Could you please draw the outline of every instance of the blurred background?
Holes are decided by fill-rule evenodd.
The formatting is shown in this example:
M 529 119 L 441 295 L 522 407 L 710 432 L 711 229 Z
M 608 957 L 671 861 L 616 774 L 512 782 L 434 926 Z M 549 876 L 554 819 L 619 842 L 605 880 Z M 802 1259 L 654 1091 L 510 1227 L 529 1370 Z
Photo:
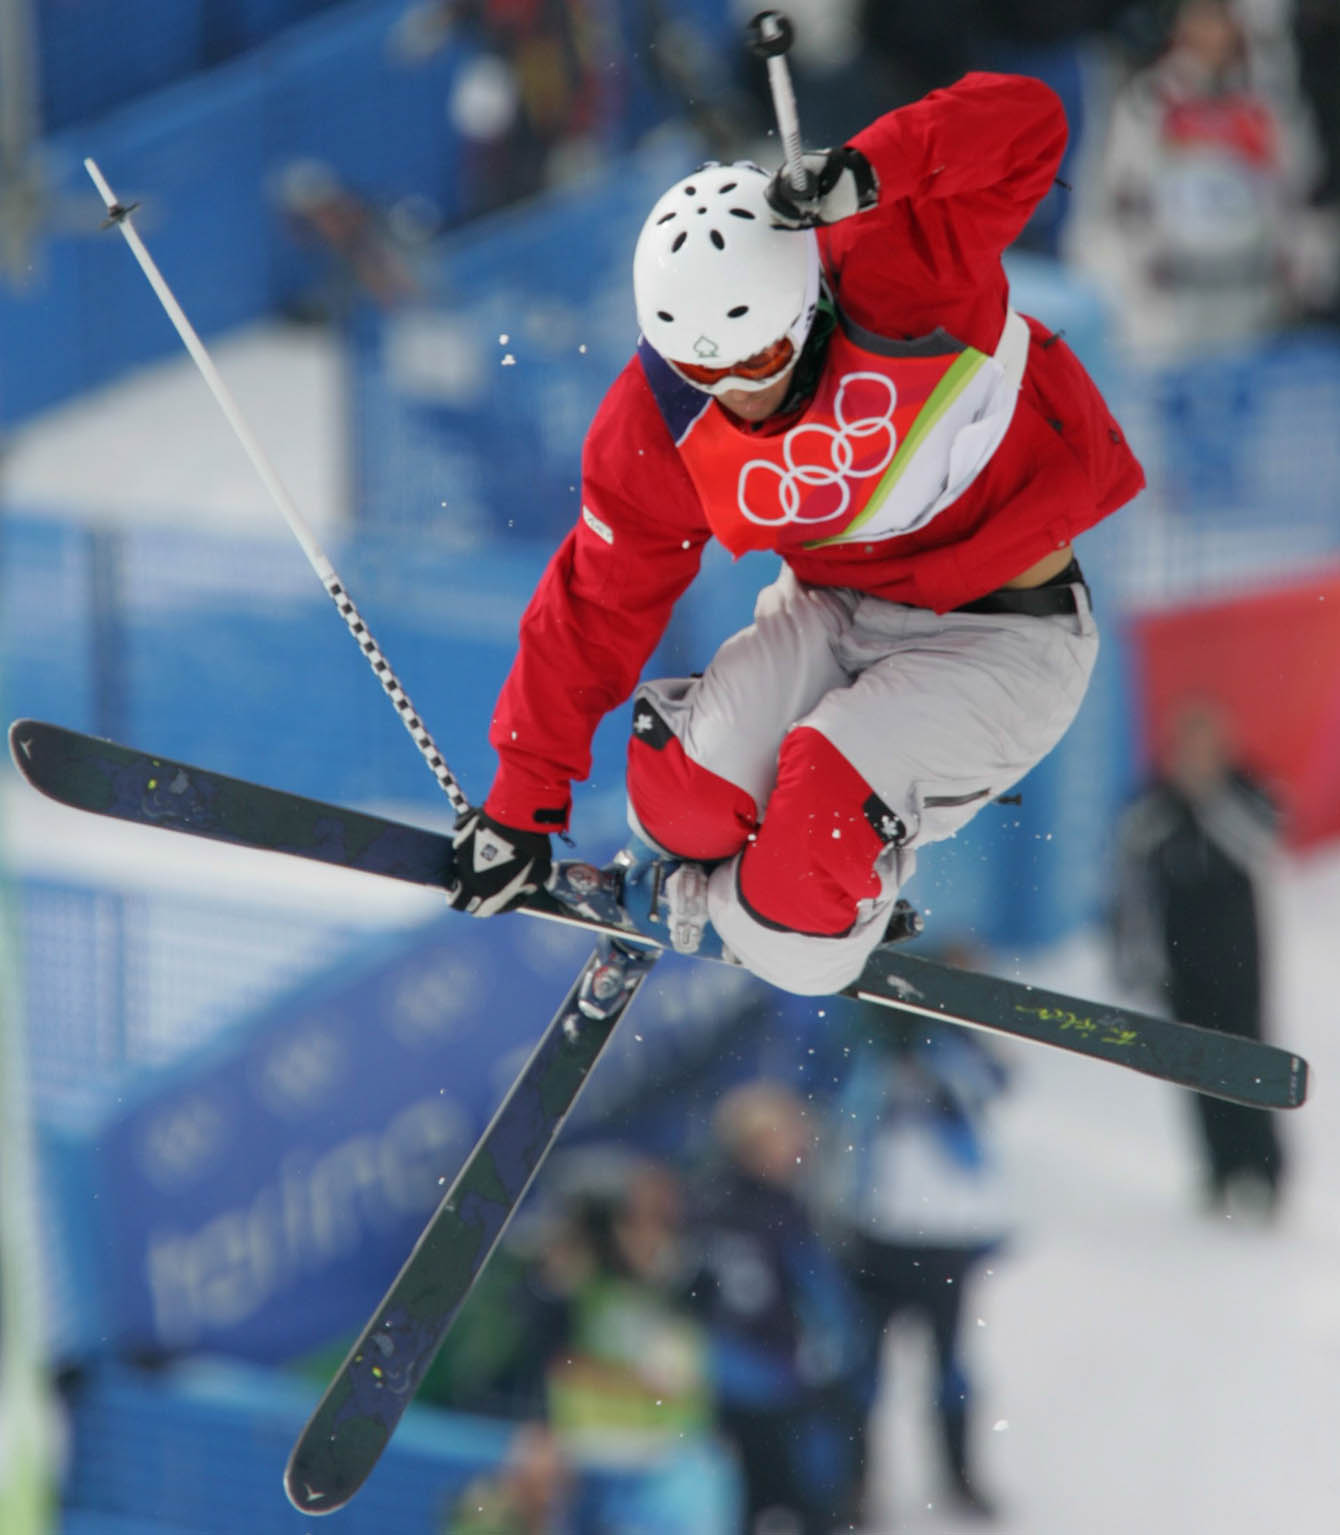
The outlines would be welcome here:
M 1149 489 L 1080 546 L 1106 639 L 1079 723 L 1008 804 L 925 858 L 909 893 L 928 920 L 922 951 L 1088 996 L 1207 1010 L 1203 1022 L 1265 1034 L 1311 1058 L 1313 1101 L 1279 1124 L 1080 1060 L 777 993 L 726 969 L 668 959 L 610 1050 L 500 1255 L 370 1484 L 330 1528 L 383 1535 L 772 1535 L 997 1528 L 1037 1535 L 1334 1530 L 1340 1490 L 1330 1431 L 1340 1371 L 1340 1135 L 1333 1112 L 1340 893 L 1340 7 L 1332 0 L 1069 0 L 792 0 L 796 92 L 807 143 L 839 143 L 879 113 L 978 67 L 1037 74 L 1061 92 L 1073 130 L 1062 177 L 1009 258 L 1015 305 L 1061 330 L 1105 390 L 1148 472 Z M 285 788 L 445 826 L 451 816 L 101 207 L 81 160 L 100 163 L 468 793 L 490 782 L 486 727 L 527 594 L 575 512 L 582 431 L 636 338 L 628 267 L 637 227 L 661 189 L 707 156 L 779 162 L 763 71 L 740 44 L 750 0 L 0 0 L 0 687 L 7 718 L 32 715 Z M 429 892 L 78 818 L 22 788 L 7 763 L 0 783 L 6 880 L 0 975 L 0 1528 L 8 1535 L 216 1535 L 314 1528 L 282 1499 L 282 1463 L 322 1386 L 490 1115 L 584 956 L 580 938 L 535 922 L 459 923 Z M 693 671 L 744 621 L 772 562 L 708 559 L 652 666 Z M 604 726 L 573 824 L 583 855 L 600 860 L 620 845 L 623 710 Z

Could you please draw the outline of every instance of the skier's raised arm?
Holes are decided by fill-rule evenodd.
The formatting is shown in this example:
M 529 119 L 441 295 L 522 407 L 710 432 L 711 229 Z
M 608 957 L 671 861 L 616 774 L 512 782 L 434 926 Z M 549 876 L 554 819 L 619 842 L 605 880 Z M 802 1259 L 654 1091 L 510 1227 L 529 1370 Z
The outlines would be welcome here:
M 817 197 L 798 199 L 781 171 L 774 179 L 768 196 L 779 218 L 797 227 L 807 223 L 832 224 L 859 211 L 865 213 L 859 232 L 865 236 L 881 226 L 896 227 L 901 202 L 958 201 L 969 219 L 955 229 L 957 239 L 966 236 L 975 251 L 1000 252 L 1014 240 L 1053 182 L 1069 136 L 1062 102 L 1050 87 L 1033 78 L 976 72 L 916 102 L 884 114 L 839 148 L 808 153 L 803 160 L 817 180 Z

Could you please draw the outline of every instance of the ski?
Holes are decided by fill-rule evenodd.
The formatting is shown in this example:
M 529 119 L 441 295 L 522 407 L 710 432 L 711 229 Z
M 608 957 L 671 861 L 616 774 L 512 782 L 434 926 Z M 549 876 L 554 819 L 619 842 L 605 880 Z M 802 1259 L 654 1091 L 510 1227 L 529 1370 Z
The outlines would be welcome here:
M 202 770 L 46 723 L 19 720 L 10 729 L 11 752 L 21 773 L 36 790 L 73 808 L 229 843 L 284 853 L 432 887 L 444 885 L 451 864 L 448 835 Z M 923 1016 L 1038 1042 L 1245 1105 L 1270 1108 L 1297 1108 L 1306 1096 L 1307 1063 L 1289 1049 L 1119 1007 L 1089 1002 L 1017 981 L 951 967 L 884 944 L 846 994 Z M 554 890 L 537 893 L 523 909 L 528 913 L 662 948 L 671 946 L 648 879 L 626 891 L 622 871 L 573 862 L 561 866 Z M 635 914 L 625 903 L 625 896 L 641 902 Z
M 325 1514 L 344 1506 L 363 1484 L 416 1392 L 454 1320 L 546 1156 L 612 1032 L 660 956 L 657 949 L 602 937 L 501 1106 L 426 1226 L 400 1272 L 330 1384 L 296 1444 L 284 1473 L 288 1499 L 303 1514 Z

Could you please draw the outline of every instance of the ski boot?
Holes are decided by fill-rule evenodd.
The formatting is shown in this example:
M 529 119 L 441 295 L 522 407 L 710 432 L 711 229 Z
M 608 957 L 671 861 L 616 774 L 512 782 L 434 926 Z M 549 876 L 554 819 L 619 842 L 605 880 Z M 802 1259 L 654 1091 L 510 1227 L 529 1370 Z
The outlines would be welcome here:
M 713 865 L 673 858 L 635 835 L 614 860 L 614 868 L 623 872 L 623 905 L 637 928 L 677 953 L 739 963 L 712 928 L 708 913 L 707 883 Z

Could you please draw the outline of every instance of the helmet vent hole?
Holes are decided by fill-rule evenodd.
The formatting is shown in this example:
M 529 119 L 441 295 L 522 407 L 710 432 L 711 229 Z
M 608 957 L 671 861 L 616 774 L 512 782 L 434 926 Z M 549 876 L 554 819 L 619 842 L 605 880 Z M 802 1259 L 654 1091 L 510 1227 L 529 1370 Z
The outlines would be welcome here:
M 718 188 L 718 192 L 723 195 L 737 188 L 739 182 L 731 181 Z
M 718 230 L 714 229 L 709 231 L 709 237 L 714 247 L 719 250 L 723 250 L 725 246 L 725 240 Z
M 755 217 L 754 213 L 747 209 L 734 207 L 729 210 L 730 215 L 735 217 L 752 221 Z
M 673 323 L 675 317 L 670 313 L 663 310 L 657 310 L 657 318 L 666 323 Z
M 658 225 L 662 225 L 676 217 L 676 213 L 672 210 L 663 215 L 656 221 Z
M 685 195 L 690 196 L 697 196 L 696 187 L 692 185 L 689 185 L 684 188 Z
M 727 313 L 727 318 L 736 318 L 741 317 L 748 313 L 749 307 L 746 303 L 730 309 Z
M 681 230 L 674 239 L 671 246 L 672 253 L 678 252 L 684 243 L 687 237 L 686 232 Z

